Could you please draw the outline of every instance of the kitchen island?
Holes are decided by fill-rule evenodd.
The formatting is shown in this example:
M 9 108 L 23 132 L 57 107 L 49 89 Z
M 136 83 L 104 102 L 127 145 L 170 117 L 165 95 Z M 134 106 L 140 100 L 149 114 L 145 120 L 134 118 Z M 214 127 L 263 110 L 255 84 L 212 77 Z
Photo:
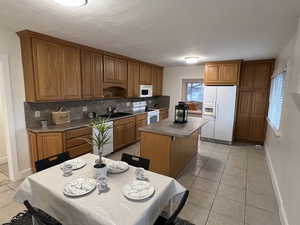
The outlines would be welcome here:
M 184 124 L 173 123 L 171 120 L 163 120 L 157 123 L 154 123 L 144 127 L 139 128 L 141 135 L 141 143 L 140 154 L 141 156 L 150 160 L 150 169 L 151 171 L 175 178 L 185 167 L 197 153 L 199 132 L 202 126 L 204 126 L 208 121 L 201 118 L 189 117 L 188 122 Z

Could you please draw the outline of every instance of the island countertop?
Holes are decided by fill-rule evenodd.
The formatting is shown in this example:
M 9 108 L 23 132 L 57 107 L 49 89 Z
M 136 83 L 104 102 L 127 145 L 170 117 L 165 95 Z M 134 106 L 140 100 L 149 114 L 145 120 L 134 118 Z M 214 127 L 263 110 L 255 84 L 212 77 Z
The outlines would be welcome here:
M 158 134 L 169 136 L 182 137 L 190 136 L 191 135 L 200 128 L 205 125 L 208 121 L 208 120 L 201 118 L 193 117 L 189 117 L 187 123 L 182 124 L 178 123 L 174 123 L 174 121 L 166 119 L 149 125 L 144 127 L 139 128 L 139 131 L 144 132 L 146 132 Z

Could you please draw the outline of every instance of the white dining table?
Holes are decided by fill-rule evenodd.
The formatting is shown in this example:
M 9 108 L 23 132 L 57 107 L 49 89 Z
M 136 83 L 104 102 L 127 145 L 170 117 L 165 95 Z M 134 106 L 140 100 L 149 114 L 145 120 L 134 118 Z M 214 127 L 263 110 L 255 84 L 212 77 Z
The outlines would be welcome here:
M 93 166 L 97 156 L 92 154 L 85 154 L 79 158 L 87 162 L 86 166 L 78 170 L 74 170 L 72 176 L 66 177 L 62 176 L 62 171 L 59 165 L 50 168 L 34 174 L 26 178 L 20 186 L 15 196 L 15 200 L 21 203 L 25 200 L 29 200 L 32 205 L 43 210 L 59 221 L 64 225 L 153 225 L 158 216 L 167 208 L 172 212 L 173 207 L 185 190 L 185 188 L 172 178 L 148 171 L 144 172 L 146 176 L 155 189 L 155 193 L 151 198 L 140 201 L 133 201 L 126 198 L 122 192 L 122 188 L 125 184 L 129 184 L 135 180 L 135 167 L 130 166 L 128 171 L 118 174 L 108 174 L 108 181 L 109 191 L 99 194 L 97 189 L 91 193 L 84 196 L 74 198 L 68 197 L 63 194 L 64 186 L 68 183 L 78 178 L 93 178 Z

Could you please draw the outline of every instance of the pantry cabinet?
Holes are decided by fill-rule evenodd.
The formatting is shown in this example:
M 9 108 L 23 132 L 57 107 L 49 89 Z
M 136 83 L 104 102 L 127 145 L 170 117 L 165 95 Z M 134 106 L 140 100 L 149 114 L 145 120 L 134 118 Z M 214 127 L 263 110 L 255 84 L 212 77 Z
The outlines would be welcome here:
M 236 124 L 235 135 L 235 139 L 243 141 L 250 141 L 262 144 L 264 143 L 266 132 L 266 119 L 267 115 L 269 94 L 270 86 L 270 81 L 273 70 L 274 64 L 274 60 L 261 60 L 257 61 L 246 61 L 242 63 L 241 83 L 239 88 L 238 103 Z
M 83 89 L 82 93 L 84 99 L 92 99 L 103 98 L 103 66 L 102 62 L 103 58 L 102 55 L 87 51 L 82 51 L 81 55 L 82 71 L 82 83 Z
M 207 85 L 239 85 L 239 81 L 241 64 L 242 60 L 237 60 L 235 61 L 228 61 L 218 62 L 206 63 L 205 66 L 204 84 Z

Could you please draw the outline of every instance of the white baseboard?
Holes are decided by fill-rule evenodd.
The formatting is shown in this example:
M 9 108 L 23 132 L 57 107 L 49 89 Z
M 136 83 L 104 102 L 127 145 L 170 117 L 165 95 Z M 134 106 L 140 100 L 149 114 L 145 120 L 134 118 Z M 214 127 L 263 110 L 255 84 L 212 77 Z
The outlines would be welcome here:
M 282 225 L 289 225 L 289 224 L 285 208 L 284 207 L 282 198 L 278 183 L 278 180 L 275 172 L 273 166 L 269 151 L 268 147 L 270 147 L 266 144 L 265 143 L 265 148 L 267 163 L 271 176 L 273 187 L 275 194 L 277 202 L 279 209 L 279 214 L 281 222 Z
M 0 165 L 6 163 L 7 163 L 7 157 L 6 156 L 4 157 L 0 157 Z
M 23 170 L 18 174 L 18 179 L 17 177 L 18 180 L 23 179 L 31 175 L 32 173 L 32 169 L 30 168 Z

